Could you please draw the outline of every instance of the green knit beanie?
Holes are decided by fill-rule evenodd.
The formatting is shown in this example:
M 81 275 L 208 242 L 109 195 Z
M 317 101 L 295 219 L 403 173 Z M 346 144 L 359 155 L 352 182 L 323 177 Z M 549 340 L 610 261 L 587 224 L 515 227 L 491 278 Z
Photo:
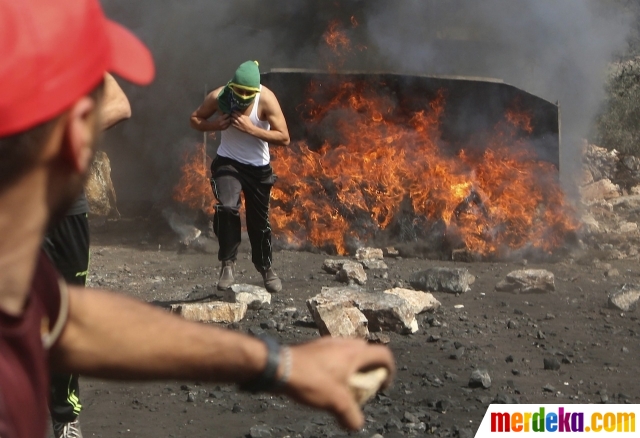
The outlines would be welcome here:
M 246 61 L 238 67 L 230 83 L 236 85 L 242 86 L 243 88 L 252 89 L 256 91 L 260 91 L 260 73 L 257 61 Z

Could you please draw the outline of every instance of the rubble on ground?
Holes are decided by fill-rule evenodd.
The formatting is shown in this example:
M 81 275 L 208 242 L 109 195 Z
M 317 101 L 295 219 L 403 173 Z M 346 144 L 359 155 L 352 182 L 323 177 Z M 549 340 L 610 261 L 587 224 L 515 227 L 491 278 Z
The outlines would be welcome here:
M 495 287 L 496 291 L 518 293 L 542 293 L 555 291 L 554 274 L 548 270 L 540 269 L 529 269 L 527 270 L 519 270 L 510 272 L 505 279 L 499 282 Z
M 367 292 L 357 288 L 347 287 L 323 287 L 321 293 L 307 300 L 307 305 L 314 320 L 319 327 L 323 324 L 320 309 L 331 308 L 356 308 L 367 318 L 369 331 L 377 331 L 386 330 L 401 333 L 413 333 L 418 330 L 418 326 L 413 308 L 408 301 L 396 295 L 385 293 Z
M 367 275 L 364 271 L 362 264 L 355 262 L 350 261 L 346 261 L 342 266 L 342 268 L 338 271 L 337 275 L 337 279 L 342 282 L 349 284 L 353 284 L 364 285 L 367 280 Z
M 265 288 L 247 284 L 235 284 L 225 291 L 225 301 L 233 303 L 245 303 L 250 310 L 258 310 L 269 306 L 271 302 L 271 295 Z
M 456 268 L 434 267 L 415 273 L 409 280 L 412 287 L 425 291 L 441 291 L 453 293 L 467 293 L 470 289 L 470 285 L 475 281 L 475 277 L 465 268 Z
M 617 309 L 626 312 L 635 310 L 640 299 L 640 286 L 632 285 L 625 285 L 618 290 L 610 294 L 608 298 L 608 303 L 609 307 Z
M 378 248 L 373 248 L 367 247 L 365 248 L 361 248 L 357 249 L 355 256 L 357 260 L 383 260 L 383 250 Z
M 235 303 L 217 302 L 193 303 L 184 303 L 171 305 L 171 311 L 179 315 L 188 320 L 197 322 L 208 323 L 223 323 L 225 324 L 239 322 L 245 317 L 247 310 L 247 304 L 243 303 Z
M 402 288 L 394 288 L 383 291 L 386 293 L 396 295 L 406 300 L 411 306 L 415 314 L 419 314 L 428 311 L 435 311 L 440 307 L 441 303 L 430 293 L 423 292 Z

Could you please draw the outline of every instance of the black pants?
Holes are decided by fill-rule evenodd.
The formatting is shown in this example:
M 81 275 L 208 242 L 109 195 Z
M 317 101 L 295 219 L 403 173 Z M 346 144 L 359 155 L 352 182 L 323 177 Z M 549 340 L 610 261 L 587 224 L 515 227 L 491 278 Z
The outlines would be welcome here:
M 86 282 L 89 260 L 89 226 L 86 214 L 65 216 L 53 229 L 48 232 L 43 244 L 43 248 L 67 283 L 84 286 Z M 75 421 L 82 408 L 79 398 L 79 384 L 77 375 L 51 373 L 50 408 L 52 418 L 59 422 L 68 422 Z
M 252 262 L 260 272 L 269 269 L 272 263 L 271 230 L 269 219 L 269 203 L 271 190 L 276 178 L 270 165 L 260 166 L 247 165 L 225 157 L 217 156 L 211 166 L 212 177 L 211 181 L 214 194 L 218 201 L 215 209 L 214 220 L 214 231 L 219 241 L 219 247 L 218 260 L 223 261 L 229 261 L 236 260 L 238 250 L 241 240 L 241 223 L 239 211 L 241 203 L 240 198 L 241 191 L 244 195 L 246 214 L 246 224 L 252 250 Z

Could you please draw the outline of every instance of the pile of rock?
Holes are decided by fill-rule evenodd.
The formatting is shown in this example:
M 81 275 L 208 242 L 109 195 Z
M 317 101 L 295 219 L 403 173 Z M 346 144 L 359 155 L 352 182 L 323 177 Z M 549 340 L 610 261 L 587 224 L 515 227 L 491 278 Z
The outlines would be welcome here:
M 366 247 L 358 249 L 355 256 L 355 260 L 347 259 L 328 259 L 324 261 L 323 270 L 331 274 L 335 274 L 336 280 L 351 285 L 357 285 L 364 286 L 367 280 L 367 275 L 365 270 L 376 270 L 385 271 L 389 268 L 383 260 L 383 249 Z
M 609 150 L 593 145 L 585 144 L 583 159 L 583 168 L 579 183 L 579 187 L 582 203 L 585 208 L 582 216 L 583 230 L 589 234 L 608 233 L 623 234 L 638 232 L 636 213 L 640 207 L 640 158 L 628 155 L 624 155 L 615 150 Z
M 370 332 L 391 331 L 403 334 L 415 333 L 418 329 L 416 315 L 426 311 L 433 311 L 440 307 L 440 302 L 434 298 L 432 294 L 428 293 L 399 288 L 388 289 L 383 292 L 370 292 L 354 287 L 324 287 L 321 293 L 307 300 L 307 305 L 321 334 L 330 336 L 369 339 Z

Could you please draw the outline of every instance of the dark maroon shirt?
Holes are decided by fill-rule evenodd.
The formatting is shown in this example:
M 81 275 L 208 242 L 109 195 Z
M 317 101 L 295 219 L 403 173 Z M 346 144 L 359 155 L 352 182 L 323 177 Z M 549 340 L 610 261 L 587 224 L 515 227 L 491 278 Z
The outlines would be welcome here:
M 49 377 L 47 349 L 61 330 L 67 311 L 67 296 L 62 297 L 58 274 L 42 252 L 39 257 L 30 292 L 23 314 L 19 317 L 10 316 L 0 310 L 0 438 L 45 438 L 48 419 Z

